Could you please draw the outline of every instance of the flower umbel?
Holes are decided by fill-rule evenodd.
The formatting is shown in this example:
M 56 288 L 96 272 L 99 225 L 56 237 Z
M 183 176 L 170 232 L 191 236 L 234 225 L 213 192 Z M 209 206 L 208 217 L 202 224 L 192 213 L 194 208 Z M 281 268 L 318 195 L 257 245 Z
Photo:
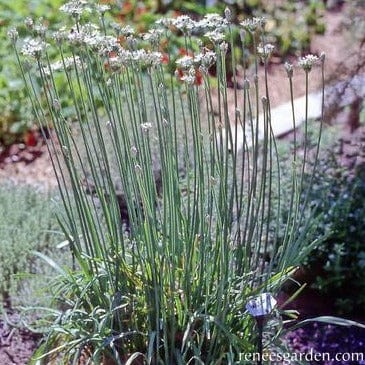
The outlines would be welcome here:
M 225 34 L 220 31 L 216 29 L 215 30 L 207 32 L 205 35 L 209 40 L 215 44 L 219 44 L 222 43 L 225 39 Z
M 192 67 L 181 77 L 181 81 L 185 82 L 188 85 L 194 85 L 194 84 L 196 80 L 196 71 L 194 67 Z
M 60 10 L 71 15 L 71 16 L 75 18 L 79 18 L 82 14 L 85 11 L 89 11 L 90 13 L 91 9 L 89 5 L 88 6 L 88 1 L 84 0 L 71 0 L 65 4 L 60 7 Z
M 17 43 L 16 42 L 18 38 L 18 31 L 14 28 L 13 28 L 9 30 L 7 34 L 10 39 L 13 43 Z
M 185 15 L 182 15 L 173 20 L 172 24 L 179 30 L 183 33 L 186 34 L 191 34 L 193 30 L 196 26 L 196 22 L 192 20 L 189 16 Z
M 264 45 L 260 44 L 257 48 L 258 55 L 262 58 L 263 61 L 267 60 L 271 55 L 275 47 L 271 44 L 269 43 Z
M 97 4 L 96 6 L 96 10 L 99 14 L 103 16 L 106 12 L 110 10 L 110 6 L 109 5 L 101 4 Z
M 298 65 L 303 68 L 304 71 L 309 72 L 310 72 L 314 64 L 316 64 L 319 60 L 318 56 L 310 54 L 307 55 L 299 59 Z
M 212 13 L 204 16 L 205 17 L 198 22 L 196 23 L 197 27 L 201 32 L 212 31 L 222 32 L 223 31 L 228 28 L 228 20 L 219 15 L 219 14 Z
M 188 70 L 191 66 L 193 66 L 194 61 L 193 57 L 189 56 L 190 55 L 186 55 L 176 60 L 176 64 L 182 69 Z
M 32 38 L 27 38 L 25 41 L 21 51 L 23 55 L 30 56 L 36 59 L 40 59 L 41 56 L 43 52 L 44 52 L 48 45 L 47 43 L 40 39 Z
M 258 30 L 263 30 L 265 26 L 266 22 L 265 18 L 263 17 L 255 17 L 253 18 L 244 20 L 244 21 L 239 24 L 243 27 L 243 28 L 251 33 L 253 33 Z
M 54 72 L 66 72 L 74 68 L 77 68 L 82 69 L 82 67 L 86 68 L 86 64 L 82 64 L 82 62 L 79 56 L 71 57 L 72 56 L 64 58 L 62 61 L 57 61 L 55 62 L 50 65 L 50 70 L 48 67 L 44 70 L 46 74 L 46 75 L 50 75 Z

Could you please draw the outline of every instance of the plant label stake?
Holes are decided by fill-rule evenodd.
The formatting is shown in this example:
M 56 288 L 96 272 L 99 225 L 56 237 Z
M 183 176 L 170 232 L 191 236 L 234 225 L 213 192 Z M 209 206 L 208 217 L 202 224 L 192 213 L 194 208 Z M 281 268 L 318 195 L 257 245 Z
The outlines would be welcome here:
M 269 293 L 264 293 L 252 298 L 246 303 L 246 308 L 250 315 L 253 316 L 256 321 L 257 326 L 258 330 L 258 341 L 257 348 L 259 356 L 257 363 L 257 365 L 262 365 L 263 341 L 263 329 L 266 318 L 270 315 L 277 302 L 273 296 Z

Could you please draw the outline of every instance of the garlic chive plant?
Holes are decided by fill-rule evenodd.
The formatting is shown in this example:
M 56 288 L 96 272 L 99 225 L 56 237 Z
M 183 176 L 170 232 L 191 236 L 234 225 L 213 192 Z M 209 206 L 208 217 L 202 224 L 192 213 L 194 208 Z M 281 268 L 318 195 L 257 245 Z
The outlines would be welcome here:
M 272 131 L 267 71 L 263 80 L 257 76 L 259 67 L 267 67 L 273 47 L 266 43 L 265 22 L 259 17 L 240 23 L 241 36 L 252 41 L 254 73 L 252 78 L 246 70 L 243 80 L 227 80 L 227 69 L 248 61 L 235 58 L 230 10 L 224 16 L 209 14 L 197 21 L 185 15 L 173 19 L 163 18 L 145 34 L 138 34 L 131 27 L 110 23 L 107 17 L 107 7 L 89 1 L 73 0 L 62 6 L 61 11 L 66 14 L 65 27 L 54 33 L 36 30 L 32 21 L 31 37 L 19 40 L 16 30 L 9 31 L 37 118 L 44 130 L 50 130 L 53 137 L 47 141 L 66 214 L 59 219 L 75 262 L 73 268 L 59 268 L 60 276 L 54 287 L 55 297 L 63 302 L 62 310 L 56 311 L 36 356 L 45 363 L 55 355 L 65 364 L 86 357 L 95 364 L 110 361 L 116 364 L 236 364 L 240 353 L 254 351 L 256 345 L 255 324 L 244 306 L 249 299 L 266 291 L 275 296 L 284 280 L 315 244 L 310 234 L 311 224 L 306 208 L 304 177 L 314 167 L 294 151 L 292 161 L 283 166 Z M 169 41 L 173 37 L 183 37 L 184 54 L 176 59 Z M 323 64 L 324 58 L 318 60 L 309 56 L 299 63 L 308 74 L 313 63 Z M 233 81 L 234 101 L 228 99 L 227 84 Z M 175 59 L 175 72 L 171 74 L 164 64 Z M 293 66 L 286 65 L 290 73 L 288 87 L 292 87 Z M 209 72 L 213 66 L 217 75 L 214 79 Z M 306 120 L 307 129 L 312 121 Z

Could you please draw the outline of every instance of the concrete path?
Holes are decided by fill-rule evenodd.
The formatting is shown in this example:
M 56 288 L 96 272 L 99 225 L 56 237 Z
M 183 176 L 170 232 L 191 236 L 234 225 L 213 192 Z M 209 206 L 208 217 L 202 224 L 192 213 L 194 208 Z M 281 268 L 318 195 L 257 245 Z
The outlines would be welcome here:
M 360 98 L 363 99 L 365 96 L 365 75 L 356 75 L 350 80 L 338 83 L 333 86 L 329 86 L 325 88 L 325 99 L 324 107 L 326 111 L 332 108 L 341 108 L 350 105 Z M 291 102 L 287 102 L 277 107 L 271 109 L 271 124 L 274 136 L 279 137 L 288 133 L 293 130 L 293 115 Z M 322 92 L 319 91 L 308 94 L 308 119 L 317 119 L 321 118 L 322 110 Z M 305 120 L 306 100 L 304 96 L 294 100 L 295 123 L 296 127 L 300 126 Z M 238 150 L 242 148 L 244 144 L 243 127 L 238 127 L 237 132 Z M 262 139 L 264 134 L 264 117 L 262 113 L 259 117 L 259 138 Z M 251 144 L 249 130 L 246 134 L 246 142 L 249 147 Z M 251 125 L 256 124 L 255 119 Z M 234 127 L 231 131 L 234 132 Z

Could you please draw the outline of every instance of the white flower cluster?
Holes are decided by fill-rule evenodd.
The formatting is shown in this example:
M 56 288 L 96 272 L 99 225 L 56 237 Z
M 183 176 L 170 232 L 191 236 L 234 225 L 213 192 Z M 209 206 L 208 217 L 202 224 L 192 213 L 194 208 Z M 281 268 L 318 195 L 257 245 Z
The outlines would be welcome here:
M 73 17 L 78 18 L 85 12 L 91 12 L 92 10 L 87 0 L 71 0 L 65 4 L 60 7 L 60 10 L 71 15 Z
M 196 23 L 196 27 L 203 32 L 211 31 L 215 30 L 221 32 L 227 29 L 229 23 L 226 19 L 219 15 L 214 13 L 213 13 L 203 16 L 205 17 Z
M 182 15 L 172 20 L 171 24 L 183 33 L 186 34 L 190 35 L 196 27 L 196 22 L 193 20 L 187 15 Z
M 228 19 L 224 18 L 217 14 L 207 14 L 203 19 L 198 22 L 197 26 L 201 33 L 204 33 L 204 36 L 208 38 L 212 43 L 216 44 L 220 44 L 225 41 L 226 35 L 226 30 L 229 24 Z
M 216 53 L 213 51 L 207 50 L 207 51 L 197 54 L 194 58 L 194 62 L 203 66 L 207 69 L 209 69 L 216 61 Z
M 81 69 L 83 66 L 85 69 L 86 65 L 82 63 L 80 57 L 76 56 L 74 57 L 67 57 L 60 61 L 55 62 L 50 65 L 50 69 L 48 68 L 44 70 L 44 71 L 46 75 L 50 75 L 52 72 L 67 71 L 71 70 L 72 68 L 76 68 Z
M 34 25 L 34 32 L 39 36 L 43 38 L 45 38 L 46 33 L 48 28 L 47 27 L 45 24 L 41 23 Z
M 247 19 L 240 23 L 240 24 L 243 28 L 251 33 L 253 33 L 260 30 L 263 30 L 265 26 L 266 22 L 265 18 L 263 17 L 252 17 L 254 18 Z
M 165 17 L 157 20 L 155 22 L 156 25 L 161 27 L 168 28 L 172 26 L 175 19 L 173 18 L 169 18 Z
M 155 67 L 161 64 L 162 60 L 162 54 L 159 52 L 151 52 L 141 49 L 135 51 L 131 51 L 120 48 L 122 49 L 114 56 L 108 58 L 107 65 L 108 69 L 112 72 L 119 72 L 126 66 L 137 65 L 141 67 Z
M 257 48 L 257 52 L 260 57 L 264 60 L 268 59 L 271 55 L 275 47 L 271 44 L 269 43 L 262 45 L 261 43 Z
M 205 15 L 201 20 L 196 21 L 192 19 L 187 15 L 182 15 L 176 18 L 162 18 L 155 22 L 157 25 L 165 27 L 165 28 L 174 27 L 179 30 L 185 35 L 198 34 L 202 34 L 206 33 L 211 35 L 207 36 L 211 38 L 216 42 L 221 41 L 224 36 L 224 33 L 227 28 L 229 24 L 228 20 L 217 14 L 213 13 Z
M 45 50 L 49 45 L 49 44 L 38 38 L 26 38 L 24 41 L 23 48 L 22 46 L 21 52 L 23 55 L 32 57 L 38 60 L 40 59 L 42 55 Z
M 134 28 L 129 25 L 124 26 L 122 27 L 119 23 L 113 22 L 109 24 L 112 30 L 113 29 L 115 33 L 118 37 L 122 35 L 124 36 L 128 36 L 136 34 Z
M 62 42 L 67 39 L 68 35 L 68 31 L 69 32 L 65 27 L 61 27 L 59 30 L 53 33 L 52 37 L 56 42 L 58 44 L 64 43 Z
M 194 67 L 190 67 L 188 71 L 186 72 L 184 72 L 183 76 L 180 77 L 180 80 L 191 86 L 196 82 L 196 71 Z
M 98 26 L 92 23 L 88 23 L 83 26 L 79 26 L 77 30 L 73 28 L 71 30 L 67 30 L 63 28 L 58 31 L 54 33 L 53 38 L 59 43 L 66 42 L 71 45 L 75 47 L 80 47 L 81 50 L 83 46 L 90 48 L 101 55 L 106 55 L 113 51 L 117 51 L 121 48 L 116 37 L 103 35 L 100 31 Z
M 127 54 L 129 52 L 131 55 L 131 61 L 136 62 L 143 66 L 152 67 L 158 66 L 162 61 L 162 54 L 159 52 L 149 52 L 143 49 L 141 49 L 132 52 L 126 51 Z
M 82 45 L 86 45 L 94 47 L 100 41 L 101 35 L 99 28 L 96 24 L 91 23 L 87 23 L 86 25 L 81 26 L 77 29 L 72 29 L 67 35 L 67 39 L 70 44 L 77 46 Z
M 309 54 L 299 59 L 298 64 L 299 66 L 303 68 L 304 71 L 309 72 L 310 72 L 314 64 L 315 64 L 319 61 L 319 57 L 318 57 L 315 55 Z
M 183 70 L 188 70 L 192 68 L 198 68 L 202 67 L 203 69 L 207 71 L 216 61 L 216 53 L 212 51 L 208 50 L 209 51 L 202 52 L 198 54 L 193 57 L 192 56 L 186 55 L 176 60 L 176 63 L 179 68 Z
M 214 30 L 207 32 L 204 36 L 208 38 L 212 43 L 217 44 L 221 44 L 225 39 L 225 34 L 218 30 Z
M 109 56 L 111 52 L 117 52 L 121 50 L 121 47 L 116 38 L 112 36 L 100 36 L 99 41 L 99 43 L 95 42 L 94 49 L 95 49 L 100 53 L 98 54 L 105 56 Z
M 110 6 L 105 4 L 94 4 L 87 0 L 70 0 L 59 8 L 62 12 L 67 13 L 76 19 L 80 19 L 81 15 L 86 12 L 91 13 L 92 11 L 96 11 L 99 15 L 104 16 L 107 11 L 110 10 Z
M 29 29 L 32 30 L 34 26 L 34 21 L 31 17 L 27 17 L 24 22 L 25 26 Z
M 146 33 L 142 35 L 142 39 L 149 42 L 150 44 L 154 45 L 158 45 L 163 33 L 163 30 L 160 28 L 155 28 L 157 29 L 152 29 L 150 30 Z
M 193 57 L 188 55 L 182 57 L 175 62 L 178 67 L 176 71 L 176 76 L 182 81 L 188 84 L 188 85 L 192 85 L 197 82 L 197 69 L 202 74 L 207 74 L 209 69 L 216 61 L 216 53 L 209 50 L 205 50 L 198 54 Z
M 127 37 L 135 35 L 135 29 L 129 25 L 127 25 L 123 27 L 120 27 L 119 32 L 119 34 Z
M 36 25 L 31 17 L 27 17 L 24 22 L 25 25 L 28 29 L 33 31 L 34 33 L 42 38 L 44 38 L 46 34 L 47 28 L 42 18 L 41 17 Z
M 178 59 L 177 59 L 175 63 L 177 64 L 177 66 L 184 70 L 186 70 L 193 66 L 194 64 L 194 59 L 192 56 L 186 55 L 182 57 Z
M 95 5 L 95 9 L 99 14 L 103 15 L 108 11 L 110 10 L 110 6 L 105 4 L 97 4 Z

